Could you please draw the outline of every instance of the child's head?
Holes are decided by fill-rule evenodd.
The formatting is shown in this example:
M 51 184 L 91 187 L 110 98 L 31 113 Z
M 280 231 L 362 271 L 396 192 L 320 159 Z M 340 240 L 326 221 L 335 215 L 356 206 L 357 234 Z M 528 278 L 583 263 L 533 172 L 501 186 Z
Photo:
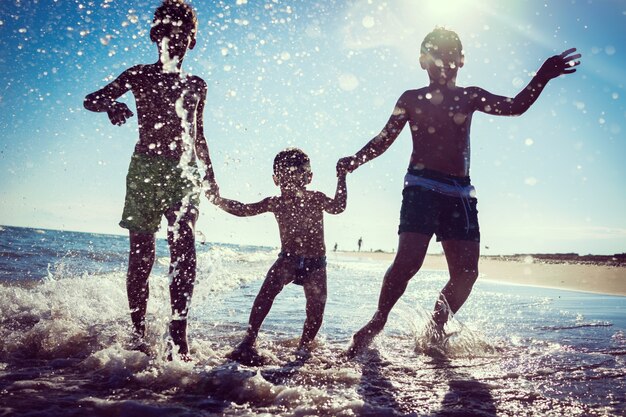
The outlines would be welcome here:
M 309 157 L 301 150 L 295 148 L 288 148 L 278 153 L 275 158 L 273 163 L 274 179 L 275 184 L 282 188 L 303 188 L 311 182 L 312 175 Z
M 167 38 L 168 44 L 168 52 L 171 57 L 177 56 L 182 58 L 187 49 L 193 49 L 196 42 L 197 20 L 195 13 L 191 7 L 182 0 L 164 0 L 162 4 L 156 9 L 150 34 L 151 41 L 160 45 L 163 40 Z
M 427 70 L 432 81 L 437 81 L 441 84 L 445 84 L 450 81 L 454 82 L 458 69 L 462 67 L 464 63 L 464 56 L 461 42 L 459 36 L 453 31 L 442 28 L 436 28 L 427 35 L 421 45 L 420 60 L 420 64 L 422 68 Z

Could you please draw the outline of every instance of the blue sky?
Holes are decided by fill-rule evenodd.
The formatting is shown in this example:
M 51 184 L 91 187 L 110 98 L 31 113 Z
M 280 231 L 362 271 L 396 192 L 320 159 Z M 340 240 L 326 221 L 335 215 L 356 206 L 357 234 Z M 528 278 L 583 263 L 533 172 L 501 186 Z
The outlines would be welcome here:
M 569 252 L 607 254 L 626 252 L 626 165 L 626 117 L 624 80 L 626 25 L 626 1 L 536 1 L 456 0 L 320 1 L 236 0 L 219 2 L 195 0 L 199 23 L 198 46 L 186 56 L 185 69 L 206 79 L 209 89 L 205 118 L 205 130 L 223 196 L 251 202 L 277 192 L 270 175 L 273 156 L 287 146 L 299 146 L 311 156 L 314 173 L 312 188 L 334 193 L 336 159 L 355 152 L 381 129 L 400 94 L 405 90 L 424 86 L 428 77 L 418 64 L 419 43 L 438 24 L 457 31 L 464 45 L 466 64 L 459 72 L 458 85 L 477 85 L 497 94 L 515 96 L 546 57 L 575 46 L 584 56 L 578 73 L 551 81 L 535 105 L 520 118 L 499 118 L 476 113 L 472 127 L 472 179 L 478 191 L 483 253 Z M 105 114 L 94 114 L 82 109 L 82 99 L 131 65 L 156 61 L 158 52 L 147 36 L 156 1 L 4 1 L 0 3 L 0 129 L 0 224 L 110 233 L 127 233 L 117 226 L 123 205 L 125 176 L 137 135 L 136 117 L 122 127 L 111 126 Z M 387 153 L 348 176 L 348 208 L 343 215 L 326 217 L 326 238 L 329 248 L 337 241 L 341 249 L 354 249 L 361 235 L 366 249 L 395 249 L 402 182 L 410 154 L 410 133 L 405 130 Z M 199 240 L 278 246 L 278 234 L 271 214 L 247 219 L 233 218 L 203 201 L 198 226 Z M 130 96 L 122 98 L 132 107 L 135 103 Z M 431 252 L 441 250 L 433 242 Z

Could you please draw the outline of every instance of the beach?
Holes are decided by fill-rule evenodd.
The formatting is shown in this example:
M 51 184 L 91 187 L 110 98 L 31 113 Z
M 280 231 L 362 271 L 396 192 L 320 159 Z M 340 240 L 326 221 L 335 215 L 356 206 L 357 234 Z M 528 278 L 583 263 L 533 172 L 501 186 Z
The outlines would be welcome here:
M 167 360 L 170 311 L 167 243 L 157 240 L 157 261 L 151 275 L 146 340 L 151 349 L 150 356 L 133 349 L 126 291 L 128 237 L 12 227 L 0 228 L 0 389 L 2 396 L 0 415 L 57 417 L 102 416 L 159 416 L 186 417 L 190 415 L 238 417 L 269 415 L 280 417 L 322 416 L 345 417 L 478 415 L 483 416 L 604 416 L 626 414 L 626 297 L 596 293 L 622 293 L 623 267 L 550 263 L 534 258 L 481 259 L 481 274 L 466 305 L 447 323 L 447 340 L 433 346 L 428 335 L 431 312 L 438 295 L 448 278 L 444 256 L 430 256 L 395 306 L 384 329 L 368 349 L 351 361 L 343 356 L 353 336 L 375 313 L 383 276 L 394 254 L 328 252 L 328 297 L 324 319 L 311 358 L 299 361 L 294 354 L 302 329 L 306 307 L 302 286 L 288 284 L 279 295 L 262 326 L 257 347 L 269 363 L 260 367 L 246 367 L 226 359 L 245 334 L 251 306 L 269 267 L 277 258 L 278 248 L 209 243 L 198 246 L 198 272 L 189 319 L 191 362 Z M 604 268 L 617 272 L 614 279 Z M 569 291 L 544 286 L 577 289 Z
M 509 257 L 484 256 L 479 259 L 479 267 L 480 279 L 503 283 L 533 286 L 603 294 L 626 296 L 626 265 L 615 266 L 604 264 L 576 263 L 565 261 L 559 262 L 552 260 L 550 262 L 527 255 L 507 256 Z M 392 262 L 395 254 L 386 252 L 335 252 L 336 256 L 350 258 Z M 426 270 L 447 271 L 447 265 L 444 255 L 427 254 L 422 268 Z

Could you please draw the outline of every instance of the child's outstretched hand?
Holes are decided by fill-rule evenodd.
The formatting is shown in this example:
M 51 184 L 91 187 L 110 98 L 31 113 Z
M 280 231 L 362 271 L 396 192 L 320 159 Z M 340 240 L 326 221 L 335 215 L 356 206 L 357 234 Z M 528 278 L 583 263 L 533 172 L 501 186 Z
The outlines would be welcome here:
M 538 76 L 546 80 L 550 80 L 564 74 L 569 74 L 576 71 L 574 67 L 580 64 L 579 58 L 581 58 L 581 54 L 579 53 L 572 55 L 576 50 L 576 48 L 571 48 L 558 55 L 553 56 L 547 59 L 537 72 L 537 76 Z
M 113 106 L 107 111 L 108 116 L 112 124 L 119 126 L 125 123 L 127 119 L 134 115 L 132 111 L 128 107 L 126 104 L 119 102 L 115 102 Z

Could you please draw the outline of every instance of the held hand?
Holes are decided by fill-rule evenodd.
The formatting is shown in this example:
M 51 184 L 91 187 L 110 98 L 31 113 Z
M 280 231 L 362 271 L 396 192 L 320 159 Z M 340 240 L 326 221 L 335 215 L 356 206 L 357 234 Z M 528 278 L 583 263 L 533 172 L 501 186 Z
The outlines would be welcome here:
M 125 103 L 116 102 L 107 112 L 109 118 L 112 124 L 119 126 L 125 123 L 127 119 L 134 115 L 132 111 L 128 107 Z
M 219 188 L 215 180 L 210 180 L 206 178 L 203 180 L 203 184 L 205 188 L 205 195 L 209 200 L 211 202 L 217 205 L 217 201 L 220 197 L 219 192 Z
M 205 195 L 209 201 L 211 203 L 219 206 L 220 204 L 221 196 L 220 198 L 219 193 L 215 193 L 211 190 L 206 190 L 205 193 Z
M 344 177 L 346 176 L 348 172 L 345 166 L 339 163 L 338 161 L 336 168 L 336 174 L 338 178 Z
M 574 67 L 580 64 L 579 58 L 581 58 L 581 54 L 579 53 L 572 55 L 576 50 L 576 48 L 571 48 L 558 55 L 553 56 L 547 59 L 537 72 L 537 76 L 538 76 L 546 80 L 550 80 L 564 74 L 569 74 L 576 71 Z
M 354 156 L 348 156 L 350 157 L 345 157 L 340 159 L 337 163 L 337 172 L 338 174 L 343 171 L 343 172 L 350 173 L 352 172 L 358 167 L 357 162 L 357 158 Z

